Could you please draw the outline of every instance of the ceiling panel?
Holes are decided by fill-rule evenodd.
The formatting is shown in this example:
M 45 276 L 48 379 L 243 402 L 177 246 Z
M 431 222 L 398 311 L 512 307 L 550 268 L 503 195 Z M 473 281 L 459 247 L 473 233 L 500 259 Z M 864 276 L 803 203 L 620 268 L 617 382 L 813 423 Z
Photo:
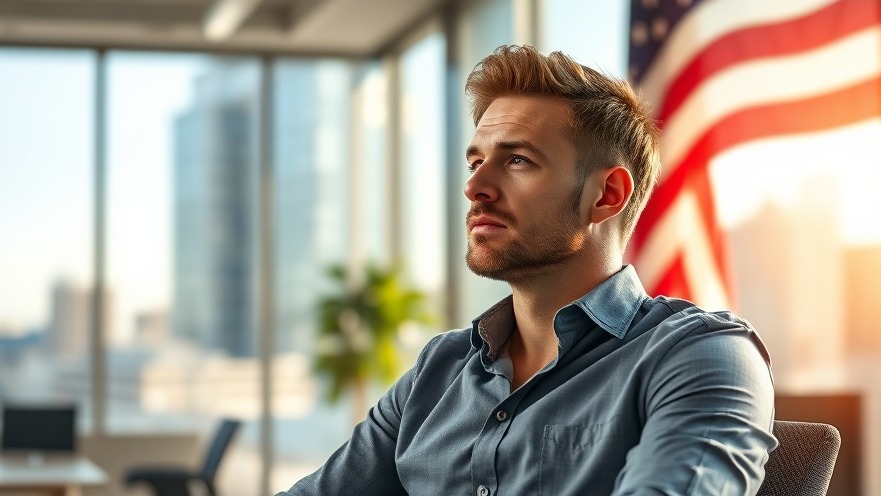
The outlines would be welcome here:
M 450 1 L 446 0 L 0 0 L 0 44 L 113 48 L 192 50 L 347 56 L 352 57 L 372 56 Z M 204 34 L 205 20 L 219 2 L 255 3 L 233 34 L 221 41 L 209 41 Z

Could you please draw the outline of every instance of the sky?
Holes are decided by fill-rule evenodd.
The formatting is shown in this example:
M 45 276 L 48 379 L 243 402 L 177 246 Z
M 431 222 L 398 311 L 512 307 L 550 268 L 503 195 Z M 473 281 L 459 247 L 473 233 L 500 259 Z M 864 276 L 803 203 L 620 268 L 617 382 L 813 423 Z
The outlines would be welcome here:
M 64 279 L 84 288 L 92 279 L 94 222 L 93 153 L 95 57 L 89 51 L 2 49 L 0 55 L 0 187 L 0 325 L 21 333 L 44 324 L 49 314 L 49 289 L 55 280 Z M 169 121 L 192 100 L 192 82 L 205 60 L 205 56 L 114 53 L 108 58 L 108 206 L 108 278 L 111 286 L 125 285 L 126 292 L 114 295 L 122 307 L 130 300 L 142 308 L 167 308 L 171 274 L 169 241 L 172 134 Z
M 92 158 L 93 56 L 87 52 L 2 49 L 0 55 L 0 196 L 0 327 L 42 326 L 49 296 L 47 281 L 62 277 L 84 282 L 89 280 L 92 264 Z

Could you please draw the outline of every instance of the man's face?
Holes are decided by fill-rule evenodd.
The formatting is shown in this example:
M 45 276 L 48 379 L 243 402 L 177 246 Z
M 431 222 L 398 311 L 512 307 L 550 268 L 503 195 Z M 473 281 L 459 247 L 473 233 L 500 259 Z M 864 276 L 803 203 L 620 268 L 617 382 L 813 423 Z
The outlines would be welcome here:
M 576 184 L 576 150 L 567 135 L 568 103 L 561 98 L 528 96 L 505 96 L 493 101 L 482 117 L 467 152 L 467 158 L 472 174 L 465 186 L 465 194 L 472 203 L 466 219 L 468 239 L 467 265 L 476 274 L 495 279 L 510 281 L 530 276 L 568 260 L 585 245 L 585 232 L 581 218 L 582 184 Z

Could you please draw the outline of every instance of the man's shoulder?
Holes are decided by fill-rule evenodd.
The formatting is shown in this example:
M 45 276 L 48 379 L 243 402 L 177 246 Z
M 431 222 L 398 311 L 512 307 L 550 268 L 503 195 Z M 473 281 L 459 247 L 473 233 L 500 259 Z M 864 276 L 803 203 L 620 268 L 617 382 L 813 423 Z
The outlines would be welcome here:
M 429 348 L 442 347 L 440 348 L 451 347 L 471 346 L 471 328 L 463 328 L 461 329 L 454 329 L 442 332 L 436 335 L 431 339 L 426 347 Z
M 680 348 L 684 346 L 703 348 L 729 347 L 732 342 L 748 341 L 758 350 L 765 362 L 770 362 L 769 354 L 756 329 L 745 319 L 728 310 L 707 310 L 689 301 L 681 299 L 660 296 L 650 299 L 648 311 L 643 319 L 644 332 L 649 335 L 649 339 L 656 344 L 663 343 L 671 348 Z
M 426 345 L 420 354 L 418 362 L 422 363 L 426 361 L 435 359 L 439 356 L 456 357 L 464 357 L 472 352 L 473 348 L 471 338 L 471 329 L 465 328 L 463 329 L 456 329 L 443 332 L 433 337 Z
M 738 328 L 748 331 L 755 332 L 753 326 L 745 319 L 728 310 L 709 311 L 688 300 L 663 296 L 648 299 L 648 308 L 644 319 L 651 323 L 655 323 L 659 326 L 674 327 L 683 332 L 691 332 L 698 330 L 712 331 L 718 329 L 725 329 Z
M 425 346 L 420 353 L 413 371 L 415 381 L 420 382 L 426 379 L 435 386 L 440 383 L 449 383 L 466 365 L 468 361 L 476 352 L 471 343 L 470 334 L 470 329 L 461 329 L 444 332 L 433 337 Z

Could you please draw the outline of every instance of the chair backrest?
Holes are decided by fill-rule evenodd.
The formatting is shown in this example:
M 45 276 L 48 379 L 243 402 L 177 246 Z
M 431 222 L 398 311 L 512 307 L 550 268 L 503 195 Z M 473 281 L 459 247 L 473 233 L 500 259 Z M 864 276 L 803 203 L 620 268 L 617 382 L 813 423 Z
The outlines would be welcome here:
M 840 445 L 841 440 L 839 432 L 834 426 L 819 423 L 784 421 L 774 421 L 773 432 L 780 444 L 771 454 L 765 467 L 766 475 L 757 496 L 824 496 L 828 488 Z
M 213 438 L 206 450 L 202 468 L 202 474 L 208 481 L 213 480 L 218 470 L 224 454 L 241 424 L 241 421 L 233 419 L 224 419 L 215 433 Z

